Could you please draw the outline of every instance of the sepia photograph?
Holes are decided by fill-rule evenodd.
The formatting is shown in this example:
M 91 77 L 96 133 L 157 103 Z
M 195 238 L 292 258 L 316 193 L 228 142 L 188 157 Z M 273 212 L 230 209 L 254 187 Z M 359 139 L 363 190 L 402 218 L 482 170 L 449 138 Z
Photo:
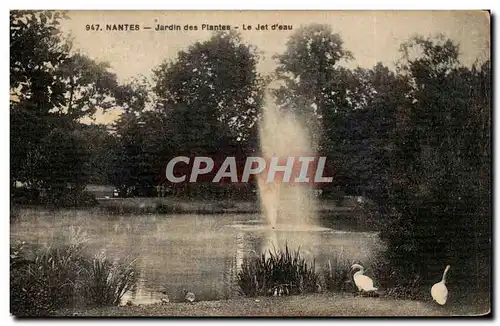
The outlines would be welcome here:
M 492 124 L 491 11 L 483 10 L 235 11 L 223 10 L 10 10 L 10 110 L 10 143 L 10 315 L 16 318 L 160 317 L 492 317 Z

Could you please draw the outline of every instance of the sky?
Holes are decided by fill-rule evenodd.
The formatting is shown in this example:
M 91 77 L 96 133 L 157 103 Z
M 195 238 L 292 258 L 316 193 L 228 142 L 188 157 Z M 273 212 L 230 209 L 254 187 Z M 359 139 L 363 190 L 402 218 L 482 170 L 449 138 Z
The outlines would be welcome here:
M 461 62 L 470 66 L 477 58 L 488 59 L 490 52 L 490 22 L 488 13 L 477 11 L 69 11 L 70 19 L 63 22 L 61 26 L 63 32 L 73 38 L 73 48 L 96 60 L 109 62 L 121 83 L 141 74 L 150 77 L 152 70 L 165 60 L 175 59 L 177 53 L 197 41 L 206 40 L 212 35 L 212 31 L 201 31 L 201 24 L 238 26 L 243 40 L 257 47 L 261 53 L 262 58 L 258 66 L 259 73 L 271 73 L 276 67 L 271 55 L 283 52 L 289 36 L 301 26 L 313 23 L 330 24 L 334 33 L 339 34 L 344 42 L 344 47 L 354 53 L 354 59 L 349 63 L 350 67 L 372 68 L 378 61 L 392 68 L 400 55 L 398 51 L 399 45 L 413 35 L 431 36 L 441 33 L 460 44 Z M 105 31 L 106 24 L 139 24 L 141 31 Z M 95 123 L 110 123 L 118 117 L 119 111 L 113 110 L 105 114 L 97 113 Z M 278 30 L 256 30 L 257 24 L 266 25 L 271 29 L 272 24 L 292 25 L 292 31 Z M 156 24 L 167 25 L 181 25 L 181 31 L 154 31 Z M 86 30 L 86 25 L 98 25 L 104 30 L 100 31 Z M 182 29 L 186 25 L 198 26 L 198 31 L 186 31 Z M 243 26 L 251 25 L 253 30 L 243 30 Z M 151 26 L 152 30 L 142 30 L 143 26 Z

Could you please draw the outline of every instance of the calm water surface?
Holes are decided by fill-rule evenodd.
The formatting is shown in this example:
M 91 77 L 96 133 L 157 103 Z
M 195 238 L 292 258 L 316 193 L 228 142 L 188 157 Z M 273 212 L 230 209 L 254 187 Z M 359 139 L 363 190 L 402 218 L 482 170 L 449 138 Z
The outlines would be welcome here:
M 89 247 L 96 253 L 103 252 L 110 257 L 121 258 L 129 256 L 138 257 L 137 263 L 140 273 L 137 289 L 126 296 L 123 301 L 130 300 L 137 304 L 157 302 L 163 297 L 162 291 L 167 291 L 171 301 L 181 300 L 183 287 L 195 292 L 199 300 L 222 299 L 238 295 L 236 276 L 243 257 L 253 251 L 260 252 L 267 250 L 274 244 L 283 247 L 287 242 L 291 249 L 300 246 L 302 255 L 311 262 L 315 259 L 317 270 L 321 269 L 329 259 L 337 256 L 340 251 L 346 259 L 369 262 L 374 253 L 382 247 L 376 233 L 347 231 L 333 222 L 319 227 L 305 228 L 278 225 L 276 230 L 272 230 L 262 225 L 259 214 L 200 215 L 196 214 L 160 215 L 153 214 L 147 215 L 109 216 L 93 215 L 86 211 L 62 211 L 54 212 L 34 210 L 24 210 L 21 214 L 19 221 L 11 225 L 11 240 L 21 240 L 36 244 L 61 243 L 75 240 L 79 237 L 87 238 Z

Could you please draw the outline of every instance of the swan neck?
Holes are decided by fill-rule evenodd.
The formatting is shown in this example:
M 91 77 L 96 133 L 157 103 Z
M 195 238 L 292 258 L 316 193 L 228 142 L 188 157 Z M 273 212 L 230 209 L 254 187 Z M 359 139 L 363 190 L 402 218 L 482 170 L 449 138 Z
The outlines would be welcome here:
M 450 268 L 448 267 L 450 266 L 447 266 L 443 274 L 442 281 L 440 282 L 445 283 L 446 279 L 446 276 Z
M 356 275 L 360 275 L 364 274 L 364 268 L 359 268 L 359 270 L 354 274 Z

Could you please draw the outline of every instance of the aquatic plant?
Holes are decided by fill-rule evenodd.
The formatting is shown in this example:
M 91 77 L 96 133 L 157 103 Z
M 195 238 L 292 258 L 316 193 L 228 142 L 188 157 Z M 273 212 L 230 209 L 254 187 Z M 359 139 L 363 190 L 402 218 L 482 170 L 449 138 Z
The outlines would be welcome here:
M 137 273 L 134 266 L 135 259 L 112 262 L 104 254 L 98 254 L 91 260 L 84 263 L 80 290 L 88 305 L 95 306 L 115 306 L 119 305 L 122 297 L 126 293 L 136 285 L 137 277 Z
M 244 257 L 240 272 L 238 274 L 238 284 L 241 292 L 247 296 L 253 296 L 299 294 L 316 292 L 318 284 L 318 275 L 315 271 L 315 263 L 309 264 L 300 256 L 300 248 L 291 253 L 287 244 L 284 249 L 269 251 L 267 255 L 263 253 L 260 255 L 255 254 Z
M 128 262 L 111 262 L 106 256 L 92 256 L 88 254 L 85 247 L 78 243 L 56 247 L 37 248 L 28 253 L 26 243 L 11 245 L 10 281 L 11 313 L 16 316 L 50 316 L 59 309 L 80 306 L 107 306 L 118 305 L 122 296 L 136 285 L 136 274 L 133 260 Z
M 323 267 L 322 274 L 324 280 L 324 284 L 327 291 L 336 292 L 340 292 L 351 291 L 354 289 L 351 278 L 350 273 L 350 268 L 352 264 L 343 254 L 343 248 L 335 254 L 334 252 L 331 257 Z

